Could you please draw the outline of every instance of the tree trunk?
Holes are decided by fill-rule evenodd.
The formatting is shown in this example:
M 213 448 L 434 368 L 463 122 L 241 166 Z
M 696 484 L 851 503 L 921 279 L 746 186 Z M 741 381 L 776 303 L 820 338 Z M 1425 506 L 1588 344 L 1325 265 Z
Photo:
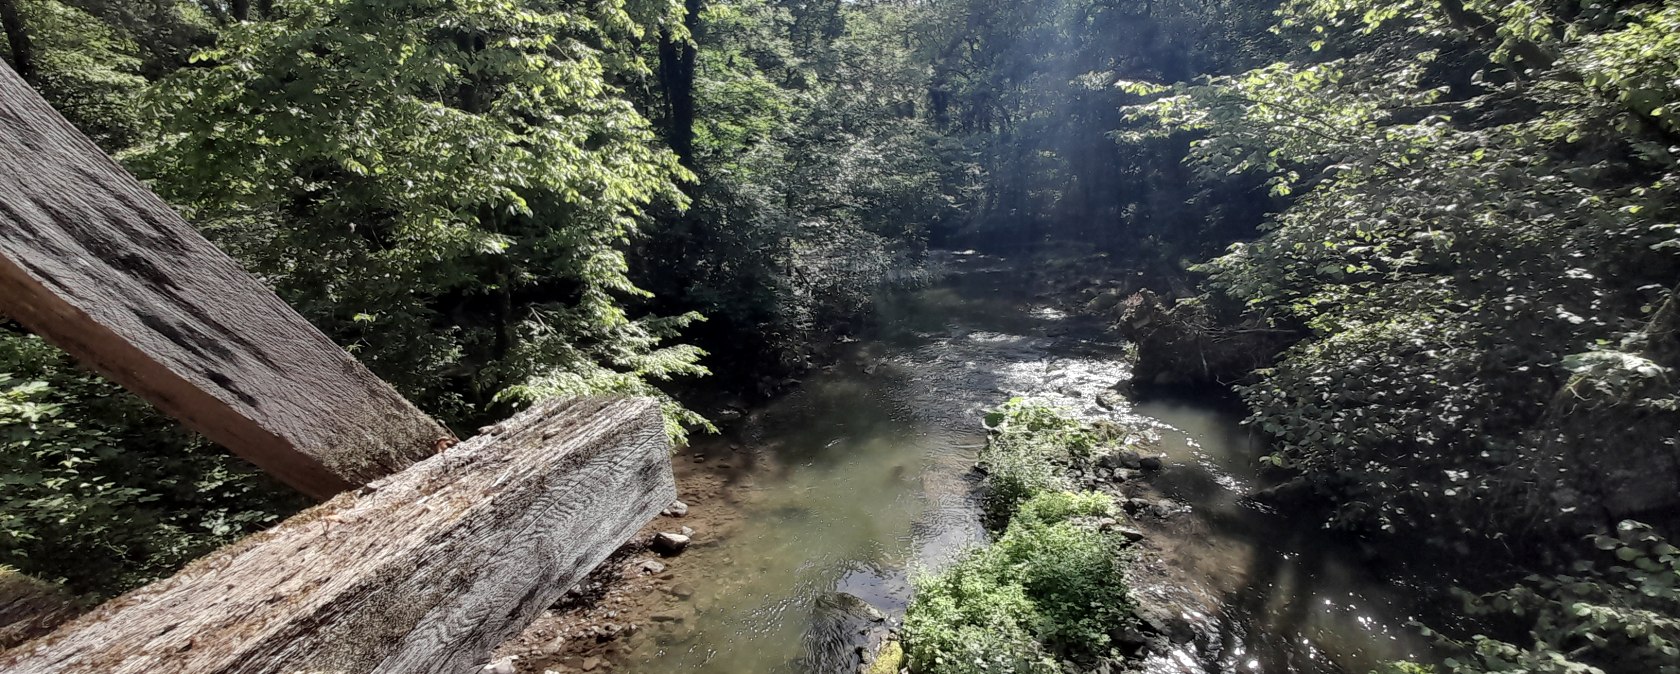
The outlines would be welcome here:
M 16 8 L 15 0 L 0 0 L 0 21 L 9 45 L 11 65 L 17 74 L 32 85 L 36 83 L 36 72 L 32 44 L 25 25 Z
M 703 8 L 703 0 L 684 0 L 685 12 L 683 24 L 688 34 L 687 38 L 679 40 L 669 31 L 662 31 L 659 46 L 661 82 L 667 109 L 667 141 L 683 165 L 691 170 L 695 169 L 694 154 L 695 124 L 696 120 L 694 94 L 700 25 L 700 14 Z

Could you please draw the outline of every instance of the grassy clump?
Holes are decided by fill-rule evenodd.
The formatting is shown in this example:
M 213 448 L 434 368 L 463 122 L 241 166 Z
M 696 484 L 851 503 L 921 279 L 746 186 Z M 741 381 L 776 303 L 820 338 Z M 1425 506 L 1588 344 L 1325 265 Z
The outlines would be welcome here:
M 987 473 L 985 508 L 988 520 L 998 529 L 1008 522 L 1020 504 L 1040 493 L 1069 490 L 1073 487 L 1063 475 L 1058 463 L 1074 458 L 1090 458 L 1102 447 L 1117 442 L 1119 433 L 1115 427 L 1086 424 L 1065 415 L 1050 407 L 1021 398 L 1014 398 L 986 415 L 985 424 L 991 436 L 979 460 Z
M 1095 492 L 1073 492 L 1060 467 L 1075 457 L 1087 458 L 1115 439 L 1116 430 L 1087 425 L 1044 406 L 1014 399 L 986 416 L 991 438 L 980 459 L 987 472 L 985 508 L 989 523 L 1003 531 L 993 546 L 972 550 L 945 571 L 915 578 L 915 595 L 904 621 L 905 650 L 912 670 L 921 674 L 1059 673 L 1061 661 L 1091 662 L 1115 656 L 1114 635 L 1132 624 L 1134 612 L 1122 574 L 1124 540 L 1095 526 L 1095 519 L 1118 516 L 1111 496 Z
M 1058 659 L 1091 660 L 1112 655 L 1113 633 L 1132 621 L 1132 607 L 1121 573 L 1123 539 L 1080 522 L 1078 518 L 1113 515 L 1114 505 L 1106 494 L 1059 492 L 1041 493 L 1025 502 L 998 541 L 989 547 L 972 551 L 943 573 L 917 577 L 915 597 L 907 613 L 904 635 L 912 670 L 923 673 L 958 674 L 985 672 L 1059 672 Z

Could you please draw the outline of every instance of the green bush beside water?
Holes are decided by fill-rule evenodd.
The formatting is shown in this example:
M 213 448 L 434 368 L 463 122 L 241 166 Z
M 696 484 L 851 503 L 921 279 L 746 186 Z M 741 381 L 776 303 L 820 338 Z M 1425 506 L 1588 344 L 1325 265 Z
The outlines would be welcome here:
M 1646 524 L 1624 520 L 1613 535 L 1591 536 L 1592 544 L 1614 563 L 1577 562 L 1570 573 L 1547 576 L 1534 575 L 1512 588 L 1483 595 L 1460 592 L 1466 615 L 1522 626 L 1525 638 L 1474 635 L 1465 641 L 1435 634 L 1453 655 L 1438 668 L 1398 662 L 1374 674 L 1482 674 L 1505 672 L 1532 674 L 1680 673 L 1680 596 L 1680 551 Z
M 904 623 L 905 647 L 912 670 L 924 674 L 963 674 L 985 672 L 1060 673 L 1060 660 L 1081 662 L 1116 657 L 1114 635 L 1132 625 L 1132 605 L 1122 576 L 1124 539 L 1097 527 L 1100 518 L 1118 517 L 1113 499 L 1104 493 L 1072 491 L 1051 460 L 1059 452 L 1093 452 L 1110 432 L 1092 428 L 1039 405 L 1015 399 L 987 416 L 993 435 L 981 458 L 987 469 L 987 514 L 1004 529 L 992 546 L 971 550 L 945 571 L 916 577 L 915 594 Z
M 1088 458 L 1104 445 L 1115 442 L 1120 434 L 1116 427 L 1085 424 L 1050 407 L 1021 398 L 1014 398 L 984 416 L 990 435 L 987 446 L 980 453 L 980 463 L 986 472 L 985 501 L 986 515 L 995 528 L 1003 528 L 1022 503 L 1041 492 L 1071 490 L 1072 486 L 1062 475 L 1053 460 L 1077 457 Z

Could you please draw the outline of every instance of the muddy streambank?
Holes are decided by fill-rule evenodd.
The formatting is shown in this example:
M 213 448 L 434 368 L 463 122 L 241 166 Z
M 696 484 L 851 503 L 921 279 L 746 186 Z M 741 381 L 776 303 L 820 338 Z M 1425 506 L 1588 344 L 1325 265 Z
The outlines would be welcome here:
M 503 672 L 854 672 L 895 627 L 908 603 L 913 569 L 938 569 L 970 546 L 984 544 L 974 459 L 986 440 L 981 413 L 1015 396 L 1034 397 L 1087 419 L 1105 419 L 1139 429 L 1164 460 L 1159 470 L 1080 476 L 1125 498 L 1141 533 L 1129 579 L 1145 620 L 1161 635 L 1137 666 L 1144 672 L 1365 672 L 1384 661 L 1428 656 L 1428 644 L 1409 629 L 1413 596 L 1436 593 L 1383 580 L 1371 570 L 1358 546 L 1320 531 L 1316 520 L 1273 511 L 1247 497 L 1261 487 L 1256 459 L 1262 453 L 1220 403 L 1198 399 L 1135 403 L 1115 391 L 1129 376 L 1122 346 L 1098 322 L 1057 310 L 1053 293 L 1012 263 L 977 255 L 951 255 L 943 282 L 881 300 L 878 333 L 850 346 L 839 364 L 808 376 L 799 388 L 730 422 L 723 437 L 705 438 L 675 456 L 679 494 L 688 509 L 660 517 L 522 635 L 502 647 Z M 652 534 L 687 530 L 692 542 L 678 555 L 645 548 Z

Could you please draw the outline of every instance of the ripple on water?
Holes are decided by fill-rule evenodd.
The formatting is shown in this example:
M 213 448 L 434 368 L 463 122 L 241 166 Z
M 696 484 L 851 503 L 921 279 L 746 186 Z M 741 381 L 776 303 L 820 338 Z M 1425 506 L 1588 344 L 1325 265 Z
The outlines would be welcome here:
M 1104 330 L 1053 309 L 1035 306 L 1009 266 L 977 255 L 954 259 L 958 272 L 947 283 L 889 300 L 880 307 L 884 335 L 859 347 L 856 362 L 808 379 L 802 389 L 755 412 L 738 435 L 763 456 L 739 501 L 749 523 L 738 535 L 692 551 L 680 564 L 705 564 L 710 574 L 693 620 L 637 634 L 633 669 L 643 672 L 808 672 L 822 656 L 810 639 L 834 630 L 832 603 L 837 592 L 893 616 L 901 615 L 909 596 L 909 568 L 941 566 L 985 538 L 971 467 L 986 438 L 978 423 L 982 411 L 1015 396 L 1038 398 L 1085 418 L 1109 418 L 1144 428 L 1170 458 L 1159 487 L 1192 507 L 1180 535 L 1166 538 L 1152 582 L 1136 588 L 1195 628 L 1195 638 L 1182 649 L 1154 656 L 1145 666 L 1152 672 L 1345 671 L 1422 648 L 1403 629 L 1403 605 L 1350 555 L 1242 497 L 1256 485 L 1255 448 L 1231 418 L 1203 405 L 1145 405 L 1111 411 L 1097 404 L 1097 396 L 1128 376 L 1120 345 L 1100 338 Z

